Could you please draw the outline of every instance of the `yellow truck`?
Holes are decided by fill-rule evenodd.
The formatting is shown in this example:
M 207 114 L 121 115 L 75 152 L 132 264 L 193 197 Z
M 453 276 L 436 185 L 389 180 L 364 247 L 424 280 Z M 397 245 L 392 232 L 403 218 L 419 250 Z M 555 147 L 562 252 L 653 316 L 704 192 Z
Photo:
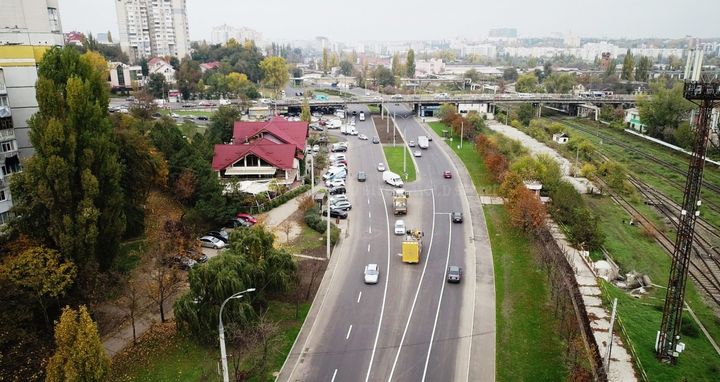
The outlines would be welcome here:
M 408 263 L 419 263 L 422 252 L 422 238 L 425 234 L 419 230 L 411 230 L 406 236 L 402 243 L 402 261 Z

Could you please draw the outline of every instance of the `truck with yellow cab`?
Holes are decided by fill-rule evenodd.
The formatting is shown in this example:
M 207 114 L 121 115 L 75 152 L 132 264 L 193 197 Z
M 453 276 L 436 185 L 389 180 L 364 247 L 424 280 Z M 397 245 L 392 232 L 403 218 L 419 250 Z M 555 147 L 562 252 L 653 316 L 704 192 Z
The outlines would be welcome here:
M 402 261 L 408 263 L 419 263 L 422 252 L 423 245 L 422 240 L 423 235 L 425 234 L 421 231 L 416 229 L 409 231 L 402 243 Z

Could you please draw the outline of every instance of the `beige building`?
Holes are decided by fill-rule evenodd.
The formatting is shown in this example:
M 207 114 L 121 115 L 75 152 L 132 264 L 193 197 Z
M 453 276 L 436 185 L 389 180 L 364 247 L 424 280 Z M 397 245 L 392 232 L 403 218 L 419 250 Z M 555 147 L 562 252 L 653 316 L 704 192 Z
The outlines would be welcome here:
M 190 47 L 186 5 L 186 0 L 117 0 L 116 5 L 121 49 L 133 60 L 158 56 L 175 56 L 181 58 L 188 54 Z

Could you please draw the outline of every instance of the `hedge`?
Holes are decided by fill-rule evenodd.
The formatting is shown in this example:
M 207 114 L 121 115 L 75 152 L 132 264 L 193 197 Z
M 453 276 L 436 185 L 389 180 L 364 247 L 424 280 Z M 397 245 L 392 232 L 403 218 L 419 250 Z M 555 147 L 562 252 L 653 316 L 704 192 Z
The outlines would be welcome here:
M 314 230 L 322 234 L 326 233 L 327 222 L 321 217 L 320 213 L 320 209 L 316 206 L 311 208 L 307 210 L 304 216 L 304 220 L 307 225 Z M 332 245 L 336 244 L 339 238 L 340 230 L 334 223 L 331 223 L 330 241 Z
M 260 207 L 259 212 L 265 212 L 275 208 L 285 203 L 310 189 L 310 185 L 303 185 L 299 187 L 277 197 L 264 204 Z

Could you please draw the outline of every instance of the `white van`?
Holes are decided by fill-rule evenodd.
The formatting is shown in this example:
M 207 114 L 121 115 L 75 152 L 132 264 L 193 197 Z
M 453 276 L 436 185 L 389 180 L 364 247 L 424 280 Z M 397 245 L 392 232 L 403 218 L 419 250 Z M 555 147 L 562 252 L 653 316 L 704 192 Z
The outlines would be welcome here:
M 388 170 L 383 172 L 383 181 L 388 184 L 395 187 L 403 187 L 403 182 L 400 176 L 399 175 Z
M 336 129 L 341 127 L 342 125 L 342 121 L 338 119 L 331 119 L 327 124 L 327 128 L 330 129 Z

